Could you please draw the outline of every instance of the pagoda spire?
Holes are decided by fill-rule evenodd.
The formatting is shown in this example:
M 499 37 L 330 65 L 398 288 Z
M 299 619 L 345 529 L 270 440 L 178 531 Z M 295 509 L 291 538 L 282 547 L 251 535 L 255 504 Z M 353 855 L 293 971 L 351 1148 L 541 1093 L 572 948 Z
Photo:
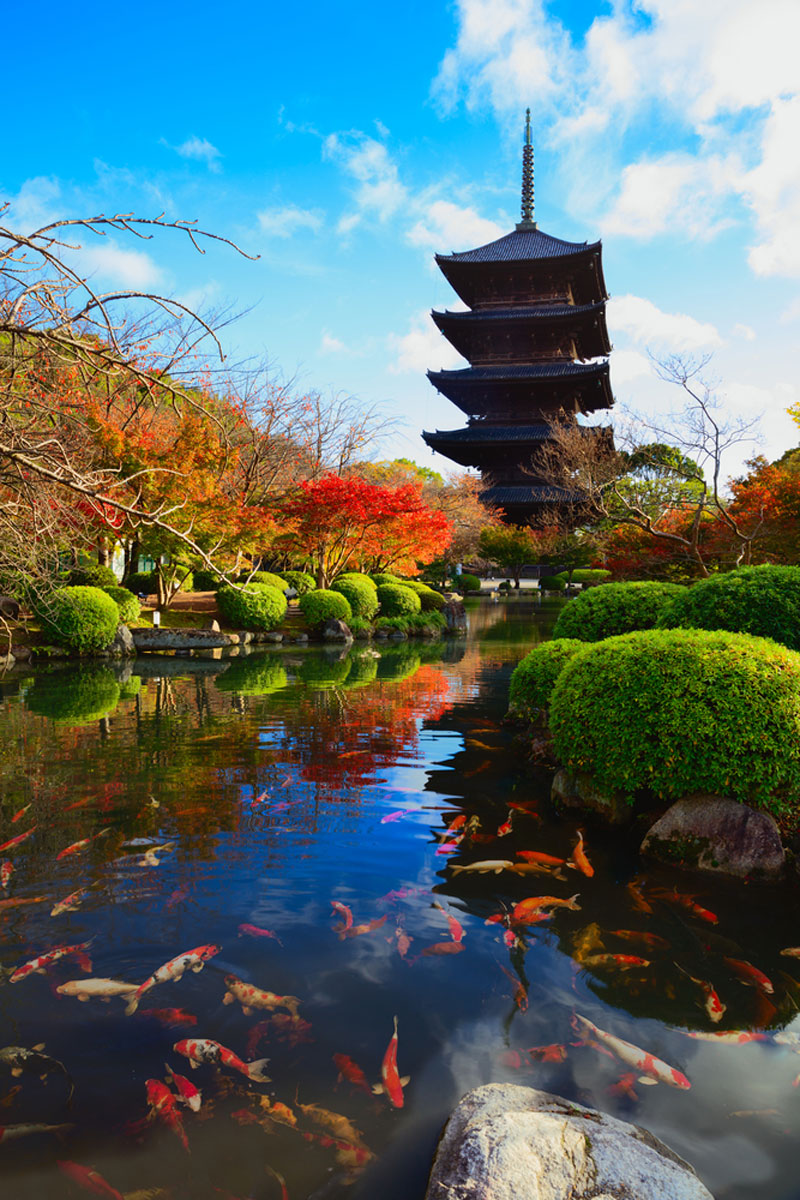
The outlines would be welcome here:
M 530 116 L 530 108 L 527 108 L 523 152 L 522 179 L 522 203 L 521 207 L 522 219 L 516 226 L 516 230 L 537 230 L 537 223 L 533 220 L 534 208 L 534 156 L 532 140 Z

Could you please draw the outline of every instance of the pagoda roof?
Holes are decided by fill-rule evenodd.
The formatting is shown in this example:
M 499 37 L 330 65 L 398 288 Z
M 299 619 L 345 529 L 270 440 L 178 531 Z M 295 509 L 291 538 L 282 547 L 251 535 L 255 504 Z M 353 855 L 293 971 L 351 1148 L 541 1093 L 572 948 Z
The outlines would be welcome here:
M 437 263 L 453 262 L 478 263 L 527 261 L 549 259 L 581 255 L 591 252 L 600 252 L 601 241 L 573 243 L 552 236 L 537 228 L 517 229 L 494 241 L 471 250 L 435 256 Z
M 541 321 L 580 317 L 590 314 L 601 314 L 605 308 L 605 302 L 601 300 L 591 304 L 579 305 L 560 304 L 556 305 L 528 305 L 513 307 L 483 309 L 463 311 L 446 310 L 442 312 L 434 310 L 431 315 L 437 325 L 442 321 L 470 324 L 474 322 L 481 323 L 498 323 L 510 321 L 527 321 L 533 318 Z
M 499 507 L 527 505 L 534 503 L 565 503 L 573 502 L 580 498 L 580 493 L 553 485 L 509 486 L 497 485 L 482 490 L 480 496 L 483 501 Z
M 533 441 L 545 441 L 552 436 L 551 426 L 544 422 L 522 425 L 501 425 L 478 422 L 463 428 L 449 431 L 423 432 L 422 436 L 429 445 L 433 446 L 437 443 L 480 445 L 488 443 L 498 444 L 509 443 L 525 443 Z
M 530 380 L 565 377 L 577 378 L 582 377 L 599 377 L 608 374 L 608 362 L 604 359 L 598 362 L 576 363 L 570 360 L 559 360 L 526 365 L 508 365 L 488 366 L 427 372 L 428 377 L 435 386 L 439 387 L 439 381 L 443 383 L 474 384 L 478 385 L 488 382 L 503 382 L 509 380 Z

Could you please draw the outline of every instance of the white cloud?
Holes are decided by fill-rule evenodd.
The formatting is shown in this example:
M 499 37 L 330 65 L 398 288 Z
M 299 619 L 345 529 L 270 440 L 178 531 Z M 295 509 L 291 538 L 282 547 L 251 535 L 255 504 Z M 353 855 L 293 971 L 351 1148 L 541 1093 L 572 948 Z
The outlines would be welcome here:
M 294 206 L 290 205 L 284 207 L 261 210 L 257 215 L 261 230 L 269 236 L 280 238 L 290 238 L 298 229 L 307 228 L 317 233 L 323 225 L 323 216 L 318 210 L 304 210 Z
M 755 330 L 751 327 L 741 323 L 737 323 L 732 330 L 733 337 L 741 341 L 754 341 L 757 337 Z
M 87 277 L 96 275 L 107 283 L 119 288 L 137 291 L 148 291 L 162 280 L 162 272 L 155 262 L 146 253 L 124 249 L 112 240 L 104 241 L 100 244 L 88 244 L 84 241 L 82 248 L 75 252 L 75 259 L 81 273 Z
M 800 94 L 788 99 L 779 99 L 773 106 L 766 124 L 761 163 L 744 178 L 744 188 L 755 213 L 761 239 L 750 250 L 747 261 L 758 275 L 800 275 L 800 158 L 797 149 L 800 144 Z
M 410 244 L 446 253 L 485 244 L 498 238 L 508 231 L 492 221 L 482 217 L 471 207 L 460 207 L 445 200 L 435 200 L 430 203 L 422 216 L 406 233 L 406 239 Z
M 721 345 L 723 340 L 713 324 L 699 321 L 688 314 L 664 312 L 648 299 L 628 294 L 610 299 L 607 305 L 607 319 L 613 341 L 618 332 L 626 333 L 634 341 L 645 346 L 652 346 L 655 350 L 672 353 L 689 353 L 701 349 L 708 349 Z M 613 361 L 616 366 L 618 356 L 615 351 Z
M 800 319 L 800 295 L 792 301 L 780 315 L 780 319 L 781 323 L 789 323 Z
M 428 312 L 422 311 L 412 318 L 408 332 L 401 336 L 394 334 L 389 335 L 388 342 L 389 348 L 396 353 L 395 361 L 388 367 L 391 373 L 411 372 L 418 373 L 428 370 L 452 369 L 469 365 L 449 343 L 434 324 Z
M 357 210 L 339 222 L 340 232 L 349 232 L 366 216 L 385 223 L 406 201 L 407 192 L 400 180 L 397 166 L 391 159 L 385 144 L 358 131 L 328 135 L 323 144 L 323 155 L 338 164 L 356 183 L 353 195 Z
M 327 329 L 323 329 L 321 339 L 319 350 L 322 353 L 339 353 L 347 350 L 346 346 L 342 341 L 331 334 Z
M 667 232 L 674 233 L 678 228 L 684 234 L 697 237 L 711 237 L 731 223 L 731 219 L 723 215 L 723 205 L 729 197 L 733 181 L 739 173 L 737 163 L 714 156 L 701 161 L 687 154 L 669 154 L 657 159 L 643 159 L 624 168 L 620 191 L 613 206 L 602 219 L 603 232 L 645 239 Z
M 58 180 L 52 177 L 39 176 L 26 180 L 15 197 L 11 201 L 10 209 L 4 218 L 4 224 L 10 228 L 15 228 L 18 232 L 29 233 L 59 218 L 59 213 L 55 202 L 62 199 L 61 187 Z
M 611 357 L 611 378 L 613 386 L 623 386 L 635 379 L 654 375 L 653 366 L 650 360 L 641 352 L 634 350 L 615 350 Z
M 172 147 L 180 157 L 204 162 L 210 171 L 218 174 L 221 169 L 219 161 L 221 157 L 221 151 L 206 139 L 193 135 L 180 145 Z M 169 144 L 162 139 L 165 145 Z

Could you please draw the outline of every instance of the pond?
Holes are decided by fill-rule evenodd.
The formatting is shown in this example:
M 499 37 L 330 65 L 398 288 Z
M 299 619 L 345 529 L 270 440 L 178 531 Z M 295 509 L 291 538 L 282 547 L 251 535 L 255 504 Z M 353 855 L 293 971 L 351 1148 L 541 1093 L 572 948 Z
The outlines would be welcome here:
M 800 963 L 780 950 L 800 944 L 796 889 L 725 884 L 652 867 L 636 856 L 642 828 L 622 833 L 550 811 L 550 771 L 535 764 L 517 730 L 503 723 L 510 672 L 531 645 L 549 635 L 560 602 L 521 597 L 471 606 L 467 640 L 357 645 L 349 652 L 287 646 L 225 660 L 149 658 L 128 666 L 47 667 L 0 682 L 0 838 L 4 885 L 0 899 L 0 1047 L 23 1047 L 29 1054 L 0 1049 L 0 1188 L 9 1200 L 107 1196 L 180 1198 L 421 1200 L 440 1124 L 466 1089 L 485 1082 L 506 1080 L 550 1090 L 645 1126 L 691 1163 L 719 1199 L 796 1197 L 796 1142 L 800 1112 Z M 575 1015 L 651 1054 L 686 1076 L 691 1088 L 658 1083 L 611 1051 Z M 397 1019 L 397 1073 L 408 1082 L 375 1096 Z M 176 1104 L 172 1071 L 202 1091 L 200 1107 Z M 570 860 L 581 830 L 592 875 L 533 856 Z M 542 896 L 571 903 L 534 905 L 525 925 L 507 920 L 519 901 Z M 84 996 L 80 984 L 95 979 L 123 982 L 126 994 Z M 524 863 L 529 873 L 462 870 L 486 859 Z M 757 967 L 770 981 L 756 985 L 742 963 Z M 720 1020 L 708 1001 L 712 986 L 725 1010 Z M 26 969 L 37 958 L 64 946 L 67 952 Z

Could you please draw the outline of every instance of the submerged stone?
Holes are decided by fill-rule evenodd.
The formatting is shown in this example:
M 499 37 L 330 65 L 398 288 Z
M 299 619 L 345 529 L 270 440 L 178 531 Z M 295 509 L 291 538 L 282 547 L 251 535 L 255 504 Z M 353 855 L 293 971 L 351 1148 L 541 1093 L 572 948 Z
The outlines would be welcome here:
M 565 807 L 582 809 L 598 813 L 614 824 L 619 824 L 629 821 L 633 815 L 633 808 L 621 794 L 613 791 L 607 792 L 597 787 L 589 776 L 582 773 L 575 775 L 563 768 L 556 773 L 551 786 L 551 800 Z
M 785 863 L 785 852 L 777 825 L 769 814 L 729 799 L 713 795 L 699 795 L 679 800 L 650 828 L 641 845 L 642 852 L 665 862 L 710 872 L 717 872 L 741 878 L 748 877 L 774 879 L 782 873 Z

